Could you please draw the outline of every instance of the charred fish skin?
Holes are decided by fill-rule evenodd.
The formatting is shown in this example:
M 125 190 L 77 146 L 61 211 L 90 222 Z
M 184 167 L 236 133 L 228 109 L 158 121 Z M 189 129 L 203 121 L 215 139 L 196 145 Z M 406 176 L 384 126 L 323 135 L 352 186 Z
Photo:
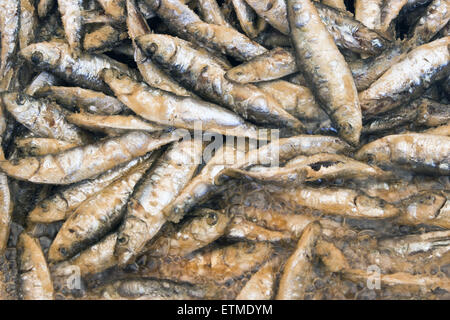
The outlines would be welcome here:
M 49 270 L 44 256 L 38 240 L 31 237 L 23 232 L 20 236 L 18 247 L 21 253 L 20 258 L 20 267 L 21 295 L 24 300 L 53 300 L 54 298 L 53 286 Z
M 102 74 L 104 81 L 108 84 L 120 101 L 126 105 L 137 114 L 148 120 L 162 125 L 171 126 L 188 129 L 195 129 L 195 126 L 201 124 L 203 130 L 228 135 L 232 135 L 248 137 L 257 139 L 257 131 L 256 127 L 246 122 L 240 117 L 231 111 L 216 105 L 194 98 L 177 96 L 169 92 L 154 88 L 142 83 L 136 82 L 131 78 L 114 70 L 105 70 Z
M 68 259 L 74 255 L 100 239 L 113 228 L 118 224 L 124 213 L 122 209 L 124 208 L 135 186 L 153 162 L 159 155 L 156 153 L 147 160 L 133 169 L 123 178 L 114 182 L 94 196 L 89 199 L 76 209 L 72 215 L 66 221 L 61 228 L 52 243 L 49 250 L 48 257 L 49 261 L 53 262 L 57 262 Z
M 52 138 L 75 143 L 80 145 L 88 141 L 88 135 L 79 128 L 67 122 L 65 118 L 65 112 L 57 105 L 45 100 L 39 100 L 22 93 L 12 92 L 14 93 L 3 93 L 0 97 L 9 112 L 14 116 L 16 120 L 22 124 L 34 133 L 42 137 Z
M 393 66 L 377 80 L 366 90 L 360 93 L 359 97 L 364 116 L 369 117 L 390 110 L 419 96 L 434 82 L 444 78 L 450 68 L 450 55 L 448 47 L 450 41 L 450 37 L 445 37 L 429 43 L 428 43 L 417 48 L 408 53 L 405 58 Z
M 127 207 L 124 221 L 119 230 L 119 234 L 116 246 L 115 253 L 119 261 L 119 266 L 123 266 L 130 262 L 144 249 L 145 244 L 155 236 L 166 220 L 162 212 L 165 206 L 169 204 L 179 193 L 192 177 L 198 165 L 197 162 L 202 150 L 202 142 L 198 141 L 182 141 L 172 145 L 166 152 L 160 160 L 156 162 L 137 187 L 132 196 Z M 159 201 L 154 201 L 156 196 Z
M 81 45 L 83 28 L 82 14 L 83 6 L 83 0 L 58 0 L 58 8 L 61 15 L 61 19 L 63 23 L 67 41 L 70 47 L 72 53 L 75 58 L 80 54 L 81 50 Z
M 110 95 L 109 87 L 100 79 L 99 75 L 102 70 L 106 68 L 114 68 L 137 79 L 140 79 L 137 73 L 126 65 L 116 61 L 102 54 L 93 54 L 81 53 L 78 58 L 72 56 L 69 45 L 62 41 L 55 40 L 48 42 L 34 43 L 21 50 L 20 55 L 36 67 L 53 73 L 62 79 L 68 82 L 85 88 L 103 92 Z
M 137 38 L 137 43 L 144 52 L 168 70 L 184 84 L 208 99 L 231 109 L 246 119 L 259 123 L 277 125 L 302 131 L 304 125 L 288 113 L 270 96 L 255 87 L 248 85 L 240 85 L 232 83 L 224 78 L 226 70 L 213 59 L 211 55 L 205 51 L 195 49 L 189 42 L 171 36 L 152 34 Z
M 353 78 L 348 66 L 322 22 L 314 5 L 308 0 L 295 0 L 287 2 L 288 16 L 291 27 L 291 36 L 296 53 L 297 61 L 305 76 L 313 85 L 319 99 L 332 120 L 336 123 L 340 136 L 352 145 L 358 145 L 362 126 L 362 117 L 357 92 Z
M 20 0 L 8 0 L 6 1 L 2 1 L 0 5 L 0 17 L 1 49 L 0 77 L 5 77 L 7 72 L 12 66 L 14 53 L 16 52 L 17 48 L 19 33 L 20 7 Z
M 387 167 L 398 166 L 406 168 L 415 172 L 421 172 L 442 175 L 448 175 L 450 171 L 450 137 L 425 134 L 411 133 L 409 134 L 403 134 L 387 136 L 374 141 L 364 146 L 355 154 L 355 158 L 362 161 L 366 161 Z
M 41 157 L 32 157 L 11 161 L 0 161 L 0 167 L 5 173 L 17 179 L 24 180 L 35 183 L 52 184 L 71 184 L 89 178 L 106 171 L 116 166 L 145 154 L 171 142 L 179 140 L 182 137 L 176 133 L 161 133 L 151 134 L 140 131 L 134 131 L 121 136 L 105 140 L 98 143 L 79 147 L 71 149 L 56 155 L 48 155 Z

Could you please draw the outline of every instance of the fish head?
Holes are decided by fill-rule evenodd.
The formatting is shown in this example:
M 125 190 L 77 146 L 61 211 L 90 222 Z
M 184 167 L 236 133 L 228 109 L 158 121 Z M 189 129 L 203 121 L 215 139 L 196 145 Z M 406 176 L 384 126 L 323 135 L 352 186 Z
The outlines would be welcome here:
M 100 77 L 113 91 L 116 96 L 125 95 L 133 94 L 135 87 L 139 84 L 134 81 L 127 75 L 114 68 L 104 68 L 100 73 Z
M 118 258 L 118 262 L 119 266 L 123 267 L 132 262 L 138 252 L 140 252 L 146 243 L 145 241 L 148 237 L 149 231 L 146 223 L 140 219 L 136 217 L 131 216 L 126 219 L 120 229 L 116 244 L 115 250 L 115 254 Z
M 64 51 L 68 51 L 68 45 L 62 42 L 53 41 L 55 42 L 44 42 L 31 44 L 20 51 L 20 55 L 35 66 L 43 69 L 55 66 L 59 63 Z
M 177 44 L 174 37 L 169 36 L 160 34 L 147 34 L 137 38 L 136 41 L 137 44 L 144 53 L 148 56 L 153 58 L 157 61 L 167 61 L 177 53 Z
M 6 108 L 8 111 L 14 110 L 14 112 L 24 112 L 30 107 L 31 97 L 23 93 L 19 92 L 5 92 L 1 94 L 1 99 L 2 103 Z

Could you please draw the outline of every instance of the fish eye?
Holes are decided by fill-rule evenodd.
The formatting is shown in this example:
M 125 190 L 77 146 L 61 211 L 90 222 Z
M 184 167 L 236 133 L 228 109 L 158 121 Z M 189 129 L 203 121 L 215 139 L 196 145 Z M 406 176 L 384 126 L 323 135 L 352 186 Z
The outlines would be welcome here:
M 210 212 L 209 214 L 208 212 L 207 219 L 207 223 L 212 226 L 216 224 L 218 220 L 218 215 L 214 212 Z
M 148 51 L 151 53 L 155 53 L 158 49 L 158 45 L 156 43 L 152 43 L 149 47 Z
M 22 105 L 26 102 L 26 98 L 24 94 L 20 93 L 19 92 L 16 98 L 16 103 L 20 105 Z
M 37 51 L 35 53 L 34 51 L 32 55 L 31 56 L 31 62 L 36 65 L 41 63 L 42 61 L 43 63 L 44 58 L 43 54 L 41 52 Z
M 67 250 L 63 247 L 62 246 L 59 250 L 59 251 L 62 256 L 66 256 L 68 254 Z
M 122 245 L 127 243 L 128 242 L 128 238 L 126 236 L 123 236 L 119 237 L 117 241 L 121 244 L 122 244 Z

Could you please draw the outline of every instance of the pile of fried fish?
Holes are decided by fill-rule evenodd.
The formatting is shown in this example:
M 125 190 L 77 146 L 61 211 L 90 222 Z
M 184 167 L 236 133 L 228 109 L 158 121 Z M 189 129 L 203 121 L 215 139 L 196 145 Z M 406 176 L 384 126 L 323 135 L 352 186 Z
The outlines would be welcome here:
M 450 0 L 81 0 L 1 0 L 0 5 L 1 58 L 0 71 L 0 299 L 450 299 L 450 52 Z M 196 130 L 222 143 L 206 158 L 207 139 L 194 137 Z

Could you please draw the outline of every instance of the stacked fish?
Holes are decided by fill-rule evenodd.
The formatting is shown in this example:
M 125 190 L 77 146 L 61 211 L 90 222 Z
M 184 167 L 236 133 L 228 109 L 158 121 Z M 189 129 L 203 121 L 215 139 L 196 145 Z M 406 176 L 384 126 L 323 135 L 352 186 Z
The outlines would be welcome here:
M 409 298 L 448 299 L 450 295 L 450 26 L 450 0 L 441 0 L 121 0 L 1 0 L 0 7 L 1 56 L 0 85 L 0 299 L 300 299 Z M 211 149 L 212 136 L 217 144 L 210 157 L 204 157 Z

